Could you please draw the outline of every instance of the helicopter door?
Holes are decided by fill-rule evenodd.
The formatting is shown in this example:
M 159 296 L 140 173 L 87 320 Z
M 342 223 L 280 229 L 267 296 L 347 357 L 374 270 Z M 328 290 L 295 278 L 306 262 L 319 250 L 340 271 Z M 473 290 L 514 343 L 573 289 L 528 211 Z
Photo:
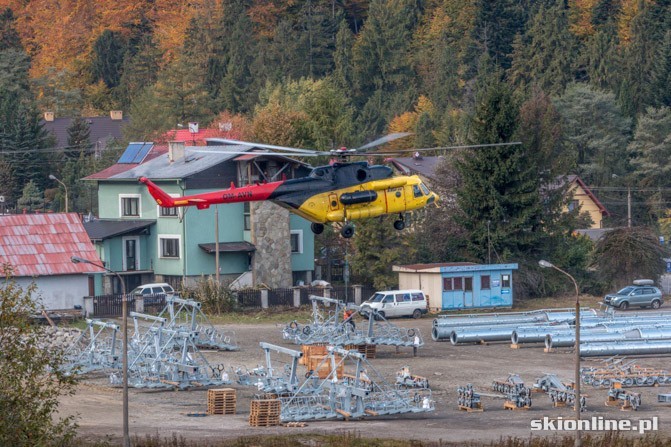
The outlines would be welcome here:
M 329 195 L 329 210 L 331 211 L 335 211 L 339 209 L 339 202 L 337 194 L 333 193 L 332 193 L 330 194 Z
M 392 213 L 401 212 L 406 210 L 405 194 L 404 187 L 397 187 L 395 188 L 385 189 L 387 213 Z

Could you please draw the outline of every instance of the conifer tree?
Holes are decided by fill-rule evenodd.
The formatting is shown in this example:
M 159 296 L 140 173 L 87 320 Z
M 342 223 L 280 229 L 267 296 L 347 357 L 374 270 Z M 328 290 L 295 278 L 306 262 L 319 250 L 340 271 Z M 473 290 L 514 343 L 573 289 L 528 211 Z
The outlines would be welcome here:
M 67 129 L 68 138 L 67 143 L 67 148 L 64 152 L 68 159 L 78 159 L 81 154 L 88 154 L 91 148 L 90 135 L 90 126 L 86 119 L 80 116 L 76 116 L 72 121 L 70 125 Z
M 457 201 L 463 214 L 460 221 L 467 235 L 468 251 L 476 261 L 487 260 L 488 247 L 492 247 L 496 256 L 493 261 L 505 262 L 530 251 L 539 235 L 538 231 L 542 218 L 538 189 L 538 172 L 531 160 L 524 145 L 508 145 L 497 147 L 474 149 L 457 162 L 456 167 L 461 179 L 457 194 Z M 512 142 L 518 128 L 519 107 L 509 86 L 500 80 L 500 72 L 495 72 L 490 78 L 485 90 L 478 101 L 472 127 L 471 142 L 480 144 Z

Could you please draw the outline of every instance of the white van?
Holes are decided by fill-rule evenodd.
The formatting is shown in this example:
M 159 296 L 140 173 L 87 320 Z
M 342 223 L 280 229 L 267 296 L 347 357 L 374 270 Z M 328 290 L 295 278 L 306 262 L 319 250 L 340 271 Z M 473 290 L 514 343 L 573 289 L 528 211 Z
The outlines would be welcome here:
M 393 290 L 391 291 L 379 291 L 361 305 L 360 312 L 365 315 L 366 313 L 366 308 L 374 309 L 384 318 L 408 316 L 415 318 L 419 318 L 428 312 L 428 307 L 426 298 L 424 294 L 421 290 Z

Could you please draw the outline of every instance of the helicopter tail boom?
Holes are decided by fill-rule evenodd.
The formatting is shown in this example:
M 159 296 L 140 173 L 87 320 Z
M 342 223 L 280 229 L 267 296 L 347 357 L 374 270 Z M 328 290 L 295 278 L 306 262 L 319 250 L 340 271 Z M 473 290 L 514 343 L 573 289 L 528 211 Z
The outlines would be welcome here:
M 140 177 L 139 181 L 147 186 L 148 190 L 159 206 L 166 207 L 195 206 L 199 209 L 207 209 L 210 205 L 219 204 L 258 201 L 270 199 L 273 192 L 284 183 L 283 181 L 240 187 L 235 187 L 231 184 L 231 188 L 213 192 L 180 197 L 172 197 L 150 180 L 145 177 Z

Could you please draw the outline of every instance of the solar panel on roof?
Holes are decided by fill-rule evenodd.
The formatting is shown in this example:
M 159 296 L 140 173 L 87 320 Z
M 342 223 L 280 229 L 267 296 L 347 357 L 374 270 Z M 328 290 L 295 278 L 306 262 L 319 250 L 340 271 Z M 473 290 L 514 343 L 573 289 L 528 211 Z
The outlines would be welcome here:
M 142 163 L 150 150 L 153 146 L 153 144 L 151 143 L 145 143 L 140 149 L 134 159 L 132 163 Z
M 153 146 L 153 143 L 146 143 L 139 142 L 135 143 L 129 143 L 126 149 L 118 161 L 119 164 L 132 164 L 141 163 L 147 155 L 149 151 Z

